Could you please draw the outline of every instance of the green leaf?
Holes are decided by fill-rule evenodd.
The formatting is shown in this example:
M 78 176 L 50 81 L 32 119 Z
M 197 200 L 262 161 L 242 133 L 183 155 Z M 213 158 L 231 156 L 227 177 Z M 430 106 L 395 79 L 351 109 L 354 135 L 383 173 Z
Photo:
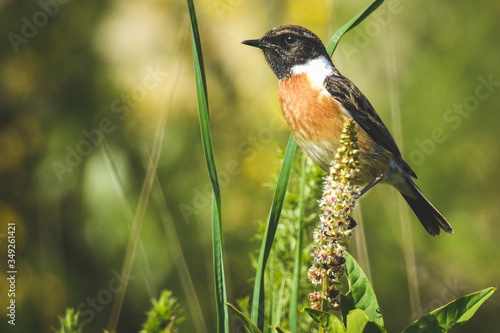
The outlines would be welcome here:
M 297 144 L 292 135 L 290 137 L 275 191 L 275 192 L 262 243 L 258 262 L 253 294 L 251 318 L 262 331 L 264 323 L 264 275 L 265 269 L 275 236 L 278 224 L 289 179 L 290 172 Z
M 305 184 L 307 180 L 306 177 L 306 162 L 308 157 L 304 154 L 302 154 L 301 165 L 301 170 L 299 196 L 299 225 L 296 245 L 294 270 L 293 274 L 292 291 L 290 303 L 289 324 L 289 328 L 294 332 L 296 332 L 298 328 L 298 306 L 300 290 L 300 273 L 302 264 L 303 248 L 303 235 L 305 231 L 305 209 L 306 205 L 305 200 Z
M 344 34 L 355 27 L 359 24 L 374 11 L 385 1 L 383 0 L 377 0 L 360 12 L 340 29 L 336 32 L 334 36 L 330 40 L 326 49 L 329 55 L 332 56 L 337 46 L 339 41 Z
M 201 45 L 196 16 L 195 8 L 192 0 L 187 0 L 191 21 L 192 42 L 195 73 L 198 106 L 200 125 L 202 137 L 202 142 L 208 170 L 214 193 L 215 193 L 216 197 L 220 197 L 220 191 L 213 153 L 211 133 L 209 119 L 209 114 L 207 89 Z
M 348 252 L 345 257 L 346 261 L 345 265 L 346 273 L 349 283 L 349 291 L 345 296 L 341 295 L 342 314 L 345 319 L 350 311 L 356 309 L 360 309 L 365 312 L 369 320 L 374 322 L 383 328 L 384 324 L 380 308 L 377 301 L 376 296 L 370 283 L 366 276 L 359 265 Z
M 359 332 L 368 333 L 386 333 L 386 330 L 381 327 L 376 323 L 372 321 L 369 321 L 367 314 L 363 310 L 359 309 L 356 309 L 349 312 L 346 319 L 347 323 L 347 333 L 361 333 Z
M 329 332 L 342 333 L 346 333 L 345 329 L 340 319 L 331 313 L 313 309 L 309 308 L 304 308 L 301 312 L 306 312 L 313 320 L 319 324 Z
M 470 319 L 485 300 L 491 296 L 496 289 L 495 287 L 490 287 L 469 295 L 464 296 L 453 301 L 431 312 L 406 328 L 402 333 L 425 332 L 447 332 L 461 325 Z
M 358 333 L 363 332 L 365 327 L 369 320 L 366 314 L 363 310 L 359 309 L 355 309 L 355 310 L 350 311 L 346 319 L 347 324 L 347 328 L 346 333 Z
M 346 333 L 345 329 L 341 321 L 336 316 L 331 313 L 325 312 L 319 310 L 315 310 L 310 308 L 304 308 L 302 311 L 307 313 L 312 319 L 318 323 L 324 328 L 325 328 L 327 332 L 336 333 Z
M 372 321 L 369 321 L 365 327 L 363 333 L 387 333 L 387 332 L 384 328 L 380 326 L 376 323 Z
M 235 311 L 236 315 L 239 319 L 241 319 L 245 326 L 245 328 L 248 332 L 255 333 L 262 333 L 262 332 L 246 315 L 240 311 L 234 306 L 231 304 L 226 302 L 225 304 Z
M 209 114 L 207 89 L 200 38 L 199 33 L 195 9 L 193 0 L 187 0 L 190 17 L 194 65 L 199 117 L 203 149 L 208 170 L 212 186 L 212 234 L 213 254 L 214 270 L 215 294 L 217 318 L 217 332 L 228 332 L 229 328 L 228 323 L 228 313 L 227 309 L 224 305 L 227 299 L 223 260 L 222 232 L 221 215 L 221 202 L 220 191 L 214 157 L 209 119 Z

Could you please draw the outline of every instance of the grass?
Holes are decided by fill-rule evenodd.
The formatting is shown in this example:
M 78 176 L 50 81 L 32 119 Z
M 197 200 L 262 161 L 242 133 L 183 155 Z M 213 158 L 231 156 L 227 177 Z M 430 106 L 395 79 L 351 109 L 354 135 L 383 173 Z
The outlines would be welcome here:
M 362 332 L 366 329 L 375 332 L 385 332 L 382 314 L 369 279 L 352 256 L 346 255 L 346 273 L 349 290 L 340 296 L 342 307 L 342 314 L 303 308 L 304 315 L 299 313 L 299 305 L 304 302 L 301 287 L 301 270 L 303 259 L 307 215 L 306 207 L 310 200 L 305 193 L 309 179 L 306 170 L 307 158 L 303 153 L 298 162 L 296 158 L 297 144 L 294 138 L 290 136 L 277 182 L 268 218 L 264 228 L 256 271 L 251 309 L 248 313 L 227 303 L 226 282 L 223 257 L 222 202 L 210 127 L 208 93 L 200 34 L 193 0 L 187 0 L 190 24 L 199 118 L 203 150 L 212 189 L 212 246 L 217 332 L 229 332 L 229 317 L 228 308 L 232 308 L 236 315 L 250 332 L 262 332 L 271 330 L 265 323 L 273 325 L 272 329 L 278 332 L 285 332 L 284 328 L 277 326 L 285 323 L 291 332 L 298 332 L 304 317 L 315 323 L 319 331 L 352 332 Z M 143 258 L 143 272 L 150 294 L 155 294 L 154 285 L 151 281 L 151 269 L 145 256 L 140 237 L 145 214 L 151 197 L 160 212 L 164 228 L 171 238 L 170 245 L 189 305 L 197 333 L 208 331 L 177 236 L 176 231 L 156 174 L 164 137 L 167 118 L 174 89 L 175 82 L 166 95 L 164 106 L 159 118 L 151 153 L 144 158 L 146 169 L 138 204 L 134 213 L 126 203 L 123 187 L 106 142 L 104 152 L 120 198 L 131 225 L 131 234 L 127 247 L 121 274 L 129 277 L 137 250 Z M 294 247 L 290 302 L 284 301 L 287 286 L 285 281 L 273 280 L 277 269 L 273 264 L 268 270 L 272 250 L 275 245 L 283 209 L 290 194 L 287 190 L 294 163 L 300 163 L 299 174 L 297 204 L 298 210 L 297 223 L 298 227 Z M 469 320 L 482 303 L 494 292 L 496 288 L 488 288 L 460 298 L 426 315 L 403 331 L 446 332 L 459 326 Z M 164 291 L 158 301 L 153 300 L 153 309 L 148 312 L 148 320 L 144 327 L 144 332 L 174 332 L 179 321 L 179 307 L 171 292 Z M 419 308 L 419 295 L 411 235 L 407 223 L 407 209 L 402 207 L 400 211 L 405 249 L 405 257 L 412 307 Z M 342 37 L 359 24 L 382 4 L 385 0 L 376 0 L 337 31 L 328 44 L 327 51 L 332 55 Z M 401 133 L 398 94 L 394 72 L 396 67 L 393 59 L 387 63 L 392 89 L 391 107 L 397 133 Z M 109 333 L 116 330 L 127 287 L 126 283 L 114 299 L 108 326 Z M 61 332 L 80 332 L 82 327 L 78 323 L 78 314 L 70 309 L 61 321 Z M 177 63 L 174 79 L 178 76 L 180 67 Z M 266 306 L 266 298 L 271 300 L 268 312 Z M 268 294 L 278 291 L 278 299 Z M 401 135 L 397 134 L 395 139 L 401 142 Z

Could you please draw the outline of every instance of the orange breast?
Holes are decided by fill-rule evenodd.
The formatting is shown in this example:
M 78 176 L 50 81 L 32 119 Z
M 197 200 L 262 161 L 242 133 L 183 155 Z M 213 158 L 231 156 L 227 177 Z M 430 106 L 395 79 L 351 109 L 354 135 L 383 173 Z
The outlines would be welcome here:
M 291 75 L 287 78 L 280 81 L 280 102 L 284 117 L 294 135 L 298 140 L 302 139 L 315 141 L 330 140 L 339 137 L 346 119 L 346 115 L 339 103 L 334 99 L 320 87 L 314 86 L 309 79 L 306 73 L 301 74 Z
M 324 170 L 328 170 L 339 146 L 340 136 L 343 126 L 349 115 L 337 101 L 321 87 L 317 86 L 309 80 L 307 73 L 291 75 L 280 81 L 280 89 L 279 98 L 284 117 L 291 131 L 301 148 Z M 360 183 L 368 182 L 385 171 L 389 166 L 390 157 L 386 151 L 374 143 L 368 135 L 357 125 L 358 141 L 360 148 Z

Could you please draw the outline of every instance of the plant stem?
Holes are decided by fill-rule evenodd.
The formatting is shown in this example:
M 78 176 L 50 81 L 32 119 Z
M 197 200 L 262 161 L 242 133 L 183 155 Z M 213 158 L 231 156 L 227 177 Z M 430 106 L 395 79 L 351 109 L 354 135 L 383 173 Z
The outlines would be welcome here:
M 325 296 L 327 295 L 329 287 L 329 279 L 326 273 L 324 277 L 323 275 L 322 290 L 322 295 L 325 297 L 322 297 L 321 302 L 321 311 L 326 311 L 328 306 L 328 301 L 327 301 Z

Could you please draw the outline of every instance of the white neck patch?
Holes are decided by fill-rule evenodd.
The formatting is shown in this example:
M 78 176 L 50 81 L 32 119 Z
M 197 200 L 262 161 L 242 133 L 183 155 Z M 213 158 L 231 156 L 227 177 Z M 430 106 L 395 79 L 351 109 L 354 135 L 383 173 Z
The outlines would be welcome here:
M 311 81 L 312 81 L 320 87 L 324 87 L 324 81 L 326 77 L 333 74 L 335 70 L 330 60 L 324 56 L 320 56 L 315 58 L 308 61 L 304 64 L 298 65 L 294 65 L 291 69 L 291 74 L 301 74 L 306 73 Z

